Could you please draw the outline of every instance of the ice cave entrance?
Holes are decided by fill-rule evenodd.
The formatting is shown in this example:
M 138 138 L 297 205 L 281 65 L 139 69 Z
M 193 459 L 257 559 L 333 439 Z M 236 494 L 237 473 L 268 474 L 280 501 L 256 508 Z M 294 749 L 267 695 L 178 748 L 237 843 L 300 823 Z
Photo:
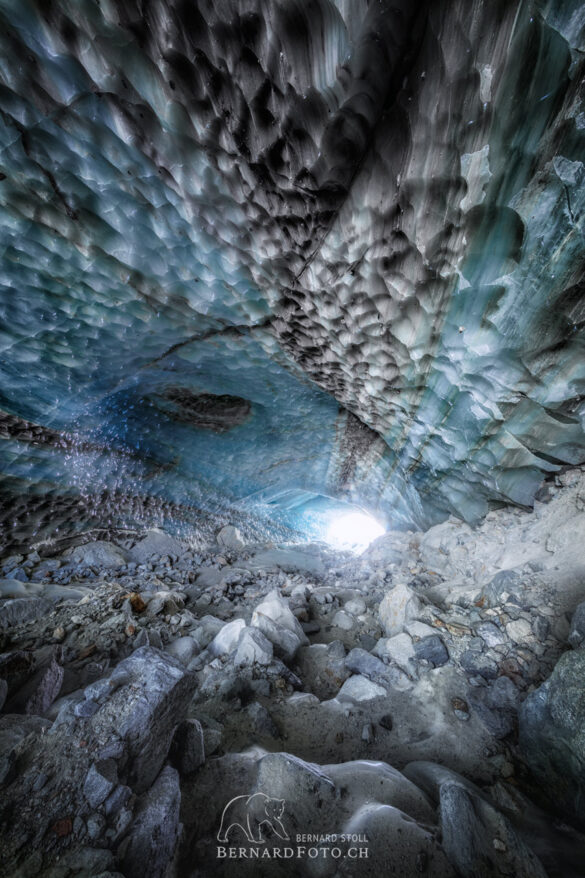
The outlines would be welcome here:
M 339 549 L 348 549 L 356 551 L 364 549 L 374 540 L 385 532 L 384 527 L 371 515 L 361 510 L 355 508 L 350 511 L 339 511 L 333 514 L 325 532 L 325 541 Z

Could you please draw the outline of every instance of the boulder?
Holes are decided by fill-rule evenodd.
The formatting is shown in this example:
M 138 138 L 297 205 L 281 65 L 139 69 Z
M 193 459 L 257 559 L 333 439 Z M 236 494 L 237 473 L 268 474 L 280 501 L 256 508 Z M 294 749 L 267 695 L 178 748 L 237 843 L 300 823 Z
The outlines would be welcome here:
M 422 605 L 420 600 L 414 591 L 404 584 L 398 584 L 384 596 L 380 604 L 378 610 L 379 619 L 388 638 L 402 632 L 405 624 L 414 619 L 421 611 Z
M 414 651 L 418 659 L 423 659 L 427 661 L 434 667 L 440 667 L 446 664 L 449 660 L 449 653 L 443 641 L 438 635 L 434 634 L 422 638 L 414 644 Z
M 36 619 L 49 612 L 52 607 L 51 601 L 47 599 L 31 597 L 32 598 L 23 598 L 0 600 L 0 630 L 5 630 Z
M 144 538 L 134 545 L 129 554 L 131 559 L 138 563 L 144 563 L 154 555 L 161 556 L 169 556 L 175 558 L 181 556 L 186 550 L 184 544 L 170 535 L 159 529 L 151 529 Z
M 87 737 L 94 737 L 104 750 L 121 742 L 129 763 L 128 782 L 137 793 L 149 788 L 166 758 L 177 725 L 184 716 L 196 686 L 196 677 L 188 672 L 176 659 L 152 647 L 145 646 L 136 650 L 127 658 L 120 662 L 110 674 L 84 689 L 86 699 L 96 702 L 99 707 L 88 721 Z M 51 734 L 61 734 L 67 711 L 64 715 L 59 714 L 51 730 Z
M 234 525 L 227 525 L 220 530 L 217 535 L 217 541 L 220 546 L 236 551 L 240 551 L 246 546 L 239 530 Z
M 510 822 L 484 799 L 458 783 L 451 781 L 443 784 L 440 789 L 440 813 L 443 849 L 449 860 L 461 875 L 467 878 L 492 878 L 496 875 L 512 875 L 516 878 L 546 878 L 546 873 L 537 857 L 514 830 Z
M 272 643 L 277 654 L 281 656 L 285 661 L 292 659 L 301 645 L 305 645 L 309 642 L 299 622 L 291 610 L 286 600 L 274 589 L 256 608 L 252 616 L 251 626 L 258 628 Z
M 67 564 L 78 564 L 82 566 L 113 567 L 117 567 L 124 566 L 128 561 L 130 556 L 125 550 L 113 543 L 105 541 L 94 541 L 76 547 L 67 553 Z
M 585 710 L 585 650 L 581 649 L 562 654 L 549 678 L 537 689 L 529 694 L 519 709 L 519 744 L 525 760 L 556 811 L 563 810 L 585 825 Z
M 181 798 L 178 772 L 170 766 L 166 766 L 148 791 L 139 802 L 134 820 L 118 851 L 122 871 L 126 878 L 162 878 L 166 873 L 179 839 L 180 831 L 179 815 Z
M 271 663 L 273 655 L 273 648 L 272 644 L 258 628 L 245 627 L 240 632 L 237 648 L 234 657 L 235 665 L 239 667 L 248 666 L 255 664 L 267 666 Z
M 245 627 L 245 621 L 242 619 L 236 619 L 224 625 L 221 629 L 215 636 L 209 645 L 209 651 L 211 655 L 216 656 L 229 654 L 235 650 L 238 644 L 239 638 L 242 631 Z
M 358 702 L 370 700 L 388 695 L 387 689 L 362 675 L 354 675 L 346 680 L 337 694 L 336 698 L 340 701 L 345 701 Z

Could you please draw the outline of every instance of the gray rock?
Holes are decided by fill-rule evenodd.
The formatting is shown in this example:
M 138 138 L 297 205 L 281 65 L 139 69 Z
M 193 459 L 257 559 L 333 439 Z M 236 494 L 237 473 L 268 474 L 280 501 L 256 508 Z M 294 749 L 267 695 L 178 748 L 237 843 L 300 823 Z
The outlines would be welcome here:
M 49 599 L 32 597 L 30 598 L 22 598 L 3 600 L 0 601 L 0 630 L 5 630 L 39 618 L 44 615 L 52 609 L 52 603 Z
M 186 719 L 181 722 L 176 730 L 171 747 L 170 756 L 172 763 L 181 775 L 189 775 L 196 771 L 205 761 L 205 751 L 203 730 L 200 723 L 194 719 Z
M 49 664 L 40 670 L 29 680 L 25 686 L 11 702 L 11 709 L 15 709 L 16 704 L 27 714 L 44 715 L 58 696 L 62 686 L 64 675 L 64 669 L 53 657 Z
M 209 645 L 209 651 L 211 655 L 216 656 L 227 655 L 234 651 L 237 647 L 240 635 L 245 626 L 245 621 L 242 619 L 236 619 L 231 622 L 224 624 L 220 631 L 215 636 Z
M 471 650 L 467 650 L 460 656 L 460 663 L 462 667 L 468 674 L 480 676 L 487 680 L 494 679 L 498 676 L 498 667 L 495 661 L 481 653 Z
M 443 784 L 440 789 L 440 812 L 443 848 L 448 858 L 462 876 L 466 878 L 492 878 L 497 875 L 512 875 L 516 878 L 546 878 L 546 874 L 538 858 L 516 833 L 508 820 L 485 800 L 457 782 L 450 781 Z
M 484 622 L 476 626 L 476 632 L 484 641 L 488 647 L 491 647 L 503 644 L 509 641 L 507 637 L 493 622 Z
M 423 638 L 414 644 L 414 651 L 418 659 L 423 659 L 427 661 L 434 667 L 440 667 L 446 664 L 449 660 L 449 653 L 442 639 L 437 635 L 432 635 Z
M 144 563 L 154 555 L 161 556 L 169 556 L 175 558 L 180 556 L 185 552 L 186 548 L 184 544 L 170 535 L 159 529 L 153 529 L 147 533 L 146 537 L 139 542 L 131 549 L 129 554 L 131 559 L 138 563 Z
M 581 822 L 585 822 L 585 710 L 585 650 L 579 649 L 562 655 L 549 678 L 537 689 L 529 694 L 519 709 L 519 744 L 525 760 L 545 793 L 554 801 L 556 810 L 563 809 Z
M 93 809 L 97 808 L 109 795 L 118 783 L 117 766 L 115 760 L 109 759 L 92 764 L 87 774 L 83 788 L 83 793 L 88 802 Z
M 119 784 L 114 789 L 108 796 L 104 803 L 105 814 L 109 817 L 117 813 L 125 806 L 132 796 L 132 790 L 127 786 Z
M 234 662 L 237 667 L 249 666 L 256 664 L 267 666 L 271 663 L 273 656 L 273 645 L 258 628 L 245 627 L 241 630 L 237 648 L 234 655 Z
M 358 647 L 351 650 L 346 657 L 345 664 L 347 669 L 353 672 L 364 676 L 372 680 L 385 686 L 391 686 L 402 689 L 410 687 L 410 682 L 407 676 L 398 668 L 387 665 L 379 659 L 361 648 Z
M 354 626 L 356 624 L 355 619 L 351 614 L 343 610 L 339 610 L 334 614 L 332 621 L 333 625 L 343 630 L 351 630 Z
M 183 636 L 174 641 L 167 647 L 166 651 L 186 666 L 188 665 L 193 656 L 199 652 L 199 645 L 193 637 L 187 636 Z
M 340 641 L 333 641 L 328 644 L 315 644 L 299 649 L 297 661 L 305 688 L 322 700 L 334 697 L 351 672 L 345 665 L 346 649 Z
M 251 621 L 251 626 L 259 628 L 262 632 L 273 645 L 276 653 L 286 661 L 290 660 L 294 657 L 300 646 L 308 644 L 308 640 L 299 622 L 291 610 L 286 600 L 275 589 L 255 608 Z
M 5 679 L 0 679 L 0 711 L 1 711 L 5 703 L 8 691 L 8 685 Z
M 128 553 L 123 549 L 113 543 L 104 541 L 95 541 L 76 547 L 67 555 L 67 564 L 78 564 L 82 566 L 113 567 L 119 567 L 125 565 L 129 559 Z
M 358 702 L 370 700 L 388 695 L 387 689 L 364 676 L 360 675 L 354 675 L 346 680 L 335 697 L 340 701 L 347 701 Z
M 174 853 L 180 834 L 179 814 L 181 797 L 178 772 L 168 765 L 162 771 L 152 786 L 139 802 L 134 820 L 118 851 L 122 871 L 126 878 L 163 878 Z
M 123 740 L 129 760 L 128 783 L 138 792 L 147 789 L 159 772 L 168 752 L 176 726 L 184 716 L 196 686 L 196 679 L 175 659 L 151 647 L 141 647 L 121 662 L 105 680 L 112 690 L 100 708 L 89 721 L 93 734 L 106 746 L 110 743 Z M 60 718 L 58 717 L 51 730 L 52 734 L 60 734 Z
M 240 551 L 246 546 L 239 530 L 234 525 L 227 525 L 221 529 L 217 535 L 217 541 L 220 546 L 237 551 Z
M 403 631 L 405 624 L 415 619 L 422 609 L 421 601 L 414 591 L 404 584 L 398 584 L 385 595 L 378 608 L 378 616 L 388 638 Z
M 496 574 L 488 584 L 483 587 L 481 593 L 489 607 L 499 606 L 503 603 L 502 594 L 507 593 L 512 593 L 521 589 L 522 585 L 522 581 L 520 576 L 515 570 L 504 570 Z
M 574 648 L 582 646 L 585 640 L 585 602 L 581 602 L 577 607 L 572 618 L 568 640 L 569 644 Z
M 471 688 L 468 693 L 468 701 L 487 729 L 498 739 L 504 738 L 514 730 L 516 724 L 519 693 L 511 679 L 502 675 L 490 685 Z

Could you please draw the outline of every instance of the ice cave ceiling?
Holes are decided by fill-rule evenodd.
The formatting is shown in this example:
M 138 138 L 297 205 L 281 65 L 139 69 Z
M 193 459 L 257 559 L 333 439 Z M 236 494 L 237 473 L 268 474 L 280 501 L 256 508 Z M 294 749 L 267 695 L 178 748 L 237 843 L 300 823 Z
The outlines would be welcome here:
M 1 498 L 5 530 L 18 537 L 32 519 L 39 533 L 53 524 L 144 513 L 149 509 L 184 510 L 233 505 L 253 511 L 268 503 L 290 523 L 318 495 L 353 500 L 395 526 L 423 526 L 450 513 L 475 521 L 494 501 L 530 505 L 545 473 L 585 459 L 584 100 L 585 7 L 576 0 L 420 0 L 0 0 L 1 400 Z

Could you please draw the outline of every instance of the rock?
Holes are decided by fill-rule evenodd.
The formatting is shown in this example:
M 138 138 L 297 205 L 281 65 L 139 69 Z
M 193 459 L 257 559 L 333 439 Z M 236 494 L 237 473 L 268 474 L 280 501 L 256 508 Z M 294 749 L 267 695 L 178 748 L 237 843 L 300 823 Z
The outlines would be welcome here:
M 367 677 L 385 686 L 392 686 L 399 689 L 404 689 L 409 688 L 411 684 L 406 674 L 397 668 L 387 665 L 382 661 L 368 652 L 358 647 L 351 650 L 346 657 L 345 662 L 346 668 L 353 672 Z
M 537 857 L 515 832 L 510 822 L 483 798 L 456 782 L 452 781 L 442 784 L 440 790 L 440 812 L 443 848 L 448 858 L 462 876 L 466 878 L 489 878 L 496 875 L 512 875 L 516 878 L 546 878 L 546 873 Z
M 23 598 L 3 600 L 0 601 L 0 630 L 5 630 L 39 618 L 48 612 L 52 609 L 52 602 L 47 599 L 30 597 L 32 598 Z
M 522 582 L 520 575 L 515 570 L 503 570 L 496 574 L 489 583 L 482 588 L 481 594 L 484 599 L 484 603 L 489 607 L 494 607 L 499 606 L 505 602 L 502 597 L 504 593 L 510 593 L 521 590 Z
M 269 712 L 266 708 L 257 702 L 254 702 L 246 708 L 246 712 L 252 723 L 253 729 L 256 734 L 269 737 L 275 739 L 279 737 L 280 733 Z
M 414 651 L 418 659 L 423 659 L 427 661 L 434 667 L 440 667 L 446 664 L 449 660 L 449 653 L 442 639 L 437 635 L 432 635 L 423 638 L 414 644 Z
M 112 759 L 108 759 L 97 762 L 91 765 L 86 777 L 83 788 L 83 793 L 92 809 L 95 809 L 102 804 L 112 791 L 118 782 L 117 769 L 116 762 Z
M 415 655 L 415 650 L 411 638 L 407 633 L 403 632 L 392 637 L 379 639 L 373 651 L 376 656 L 388 659 L 394 662 L 407 673 L 411 673 L 413 669 L 412 661 Z
M 436 629 L 426 623 L 415 620 L 407 623 L 404 627 L 405 631 L 414 639 L 419 639 L 436 634 Z
M 512 680 L 502 675 L 490 685 L 471 688 L 468 693 L 468 702 L 486 727 L 497 739 L 502 739 L 514 730 L 516 723 L 519 694 Z
M 403 631 L 405 623 L 410 622 L 421 612 L 422 605 L 420 600 L 414 591 L 404 584 L 397 584 L 392 590 L 387 593 L 379 605 L 378 611 L 379 619 L 388 638 Z
M 172 763 L 181 775 L 189 775 L 196 771 L 205 762 L 205 751 L 203 731 L 200 723 L 194 719 L 186 719 L 180 723 L 176 730 L 171 747 L 170 756 Z
M 481 637 L 489 648 L 509 642 L 507 637 L 493 622 L 484 622 L 476 626 L 476 632 L 479 637 Z
M 81 566 L 114 567 L 119 567 L 125 565 L 129 559 L 128 553 L 123 549 L 113 543 L 104 541 L 94 541 L 76 547 L 67 554 L 67 564 L 77 564 Z
M 122 871 L 126 878 L 163 878 L 174 853 L 180 834 L 179 814 L 181 797 L 178 772 L 170 766 L 166 766 L 162 771 L 152 786 L 139 802 L 134 820 L 118 851 Z
M 5 703 L 8 691 L 8 685 L 5 679 L 0 679 L 0 711 L 1 711 Z
M 216 656 L 229 654 L 235 650 L 238 644 L 239 638 L 242 631 L 245 627 L 245 621 L 242 619 L 236 619 L 231 622 L 223 625 L 220 631 L 213 639 L 209 645 L 209 651 L 211 655 Z
M 328 644 L 316 644 L 300 648 L 296 658 L 305 687 L 322 700 L 333 698 L 339 690 L 341 686 L 350 675 L 350 671 L 345 664 L 346 650 L 341 641 L 333 641 Z
M 250 666 L 256 664 L 267 666 L 271 663 L 273 656 L 273 648 L 272 644 L 258 628 L 245 627 L 240 632 L 237 648 L 234 657 L 234 662 L 237 667 Z
M 537 689 L 529 694 L 519 709 L 519 745 L 524 758 L 546 796 L 553 802 L 556 810 L 562 809 L 585 825 L 585 738 L 583 734 L 585 727 L 585 650 L 579 649 L 562 655 L 549 678 Z
M 568 640 L 569 644 L 574 648 L 582 646 L 585 640 L 585 602 L 581 602 L 577 607 L 572 618 Z
M 227 525 L 221 529 L 217 535 L 217 541 L 219 545 L 236 551 L 240 551 L 246 546 L 239 530 L 234 525 Z
M 347 631 L 351 630 L 355 624 L 355 619 L 351 614 L 340 609 L 333 617 L 332 622 L 334 626 Z
M 37 673 L 26 686 L 27 697 L 24 706 L 24 713 L 43 715 L 58 696 L 63 682 L 64 674 L 64 669 L 53 657 L 48 666 Z
M 511 639 L 517 643 L 522 643 L 530 640 L 534 640 L 534 636 L 532 630 L 532 626 L 528 620 L 522 618 L 509 622 L 506 626 L 506 632 Z
M 255 609 L 251 621 L 251 626 L 259 628 L 262 632 L 272 643 L 276 653 L 286 661 L 292 659 L 301 645 L 305 645 L 309 642 L 299 622 L 294 615 L 287 602 L 277 591 L 273 589 Z
M 167 647 L 166 651 L 171 655 L 180 661 L 183 665 L 187 666 L 194 655 L 199 652 L 199 645 L 195 639 L 189 636 L 185 636 L 176 639 Z
M 378 722 L 380 726 L 390 732 L 393 728 L 393 719 L 390 713 L 385 713 L 379 718 Z
M 361 675 L 355 675 L 346 680 L 337 694 L 336 698 L 340 701 L 349 701 L 358 702 L 365 701 L 388 695 L 387 689 L 375 683 L 366 677 Z
M 475 676 L 483 676 L 486 680 L 495 679 L 498 675 L 498 667 L 495 661 L 481 653 L 474 650 L 467 650 L 460 656 L 460 663 L 462 668 L 469 674 Z
M 139 793 L 148 788 L 158 773 L 167 755 L 176 726 L 182 719 L 196 686 L 196 679 L 176 659 L 151 647 L 141 647 L 117 665 L 110 675 L 85 689 L 86 698 L 100 702 L 99 710 L 89 719 L 90 730 L 104 747 L 123 740 L 129 764 L 128 784 Z M 60 734 L 62 725 L 66 718 L 60 713 L 51 729 L 51 734 Z
M 352 615 L 357 616 L 365 613 L 367 608 L 365 602 L 362 598 L 358 597 L 348 600 L 344 605 L 344 610 Z
M 184 544 L 170 535 L 159 529 L 153 529 L 148 531 L 147 535 L 132 548 L 129 553 L 131 559 L 139 564 L 145 563 L 150 558 L 154 555 L 161 556 L 169 556 L 173 558 L 180 557 L 186 550 Z

